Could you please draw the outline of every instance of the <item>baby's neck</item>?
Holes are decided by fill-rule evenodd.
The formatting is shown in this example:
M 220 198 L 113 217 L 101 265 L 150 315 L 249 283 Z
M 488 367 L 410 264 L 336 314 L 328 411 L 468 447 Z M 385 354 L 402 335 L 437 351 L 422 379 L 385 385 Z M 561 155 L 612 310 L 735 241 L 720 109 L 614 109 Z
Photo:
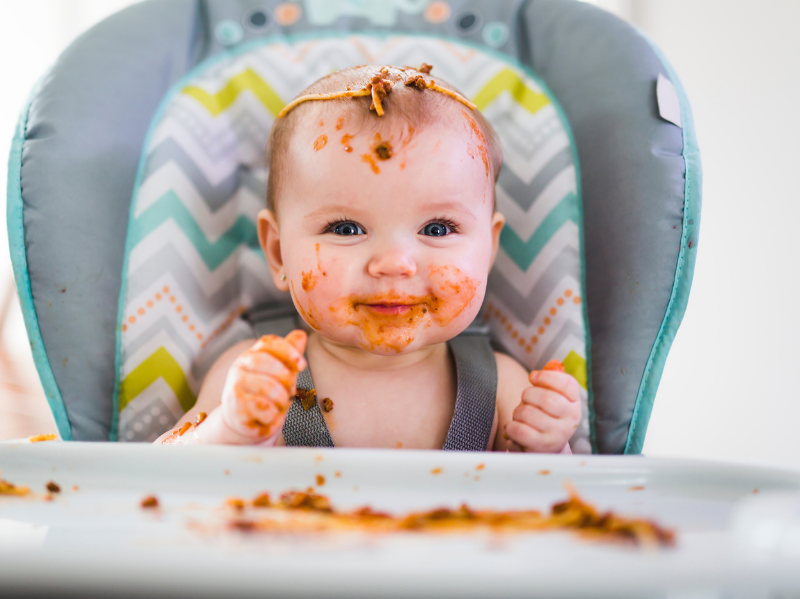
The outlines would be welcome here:
M 368 371 L 395 371 L 413 368 L 430 359 L 440 352 L 446 351 L 446 344 L 442 343 L 421 348 L 415 351 L 394 356 L 376 355 L 359 347 L 340 345 L 326 339 L 317 333 L 313 332 L 309 335 L 308 350 L 309 354 L 324 352 L 328 358 L 338 362 L 352 369 Z

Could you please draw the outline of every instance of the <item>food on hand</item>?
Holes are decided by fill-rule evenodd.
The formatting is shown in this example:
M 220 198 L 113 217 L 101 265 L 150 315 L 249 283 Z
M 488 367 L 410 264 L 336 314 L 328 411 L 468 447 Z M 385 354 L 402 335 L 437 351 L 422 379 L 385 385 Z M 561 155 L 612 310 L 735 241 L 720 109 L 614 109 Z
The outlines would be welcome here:
M 549 360 L 545 365 L 542 370 L 546 371 L 550 371 L 565 372 L 565 368 L 562 362 L 558 360 Z
M 274 335 L 265 335 L 234 362 L 229 372 L 223 389 L 221 410 L 224 423 L 234 432 L 243 437 L 258 441 L 271 437 L 280 431 L 296 391 L 297 374 L 307 366 L 303 356 L 307 340 L 306 333 L 298 329 L 288 334 L 285 338 Z

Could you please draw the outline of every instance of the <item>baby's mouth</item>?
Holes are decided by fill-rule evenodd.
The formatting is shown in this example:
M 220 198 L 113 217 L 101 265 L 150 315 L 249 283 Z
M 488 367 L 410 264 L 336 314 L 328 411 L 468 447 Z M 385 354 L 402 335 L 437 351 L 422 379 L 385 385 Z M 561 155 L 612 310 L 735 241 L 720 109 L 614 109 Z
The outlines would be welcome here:
M 415 303 L 364 303 L 363 305 L 369 309 L 380 314 L 389 315 L 399 315 L 404 314 L 412 310 L 412 309 L 419 304 Z

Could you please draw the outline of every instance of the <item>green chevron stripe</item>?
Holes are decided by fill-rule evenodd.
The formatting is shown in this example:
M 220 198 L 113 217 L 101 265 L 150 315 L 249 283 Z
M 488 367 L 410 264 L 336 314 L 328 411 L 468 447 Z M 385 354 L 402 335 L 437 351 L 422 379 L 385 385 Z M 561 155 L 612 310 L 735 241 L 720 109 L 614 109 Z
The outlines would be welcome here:
M 193 407 L 196 401 L 196 397 L 189 386 L 188 382 L 180 365 L 163 346 L 156 351 L 137 367 L 120 383 L 119 402 L 120 412 L 157 379 L 162 378 L 174 392 L 183 410 L 187 411 Z
M 212 116 L 216 117 L 228 108 L 244 90 L 249 89 L 275 117 L 286 104 L 266 82 L 252 69 L 248 68 L 241 73 L 228 80 L 222 88 L 215 94 L 210 94 L 197 86 L 188 86 L 183 89 L 183 93 L 196 99 L 201 105 L 205 107 Z
M 207 267 L 213 271 L 222 263 L 242 244 L 255 248 L 259 247 L 256 227 L 252 220 L 243 215 L 239 216 L 231 227 L 214 242 L 210 242 L 200 226 L 173 190 L 169 190 L 143 212 L 134 222 L 131 232 L 133 241 L 132 246 L 137 245 L 165 221 L 173 219 L 200 254 Z
M 546 94 L 535 91 L 526 85 L 521 77 L 511 69 L 505 68 L 498 73 L 491 81 L 472 98 L 478 109 L 483 110 L 490 104 L 504 91 L 509 91 L 516 102 L 528 110 L 531 114 L 535 114 L 538 110 L 551 103 Z
M 566 357 L 562 362 L 566 372 L 574 377 L 583 389 L 587 389 L 586 376 L 586 360 L 583 358 L 573 350 Z
M 569 192 L 551 211 L 534 233 L 527 241 L 523 241 L 509 226 L 503 228 L 500 238 L 500 245 L 522 271 L 527 271 L 534 259 L 550 240 L 555 233 L 569 220 L 578 223 L 578 214 L 576 198 L 574 192 Z

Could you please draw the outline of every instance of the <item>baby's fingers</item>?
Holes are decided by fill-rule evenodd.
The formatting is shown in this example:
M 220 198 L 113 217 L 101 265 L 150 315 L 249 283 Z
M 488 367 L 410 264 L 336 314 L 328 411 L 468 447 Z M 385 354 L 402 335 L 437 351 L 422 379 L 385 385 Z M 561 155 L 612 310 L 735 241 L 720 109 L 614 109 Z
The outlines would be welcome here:
M 573 402 L 579 402 L 580 398 L 580 388 L 576 379 L 571 375 L 564 372 L 550 371 L 532 371 L 529 376 L 530 383 L 536 387 L 548 389 L 560 394 Z
M 263 400 L 276 405 L 280 412 L 285 411 L 290 404 L 291 397 L 288 389 L 275 378 L 254 373 L 242 372 L 237 379 L 234 388 L 234 396 L 237 400 L 250 406 L 261 406 Z M 254 402 L 252 398 L 257 398 L 259 402 Z
M 238 365 L 242 373 L 248 373 L 269 376 L 279 381 L 290 393 L 294 393 L 294 388 L 297 372 L 291 370 L 284 365 L 285 364 L 267 352 L 255 352 L 247 351 L 238 360 Z
M 574 402 L 572 402 L 562 394 L 547 388 L 537 387 L 532 386 L 525 389 L 522 394 L 522 405 L 526 404 L 540 409 L 545 413 L 554 418 L 563 418 L 569 416 L 574 406 Z
M 280 361 L 290 370 L 296 372 L 304 370 L 306 366 L 306 362 L 301 351 L 298 346 L 304 350 L 306 337 L 302 331 L 293 331 L 285 338 L 274 335 L 265 335 L 260 338 L 249 351 L 256 353 L 267 353 L 273 356 Z M 291 339 L 292 343 L 286 339 Z

